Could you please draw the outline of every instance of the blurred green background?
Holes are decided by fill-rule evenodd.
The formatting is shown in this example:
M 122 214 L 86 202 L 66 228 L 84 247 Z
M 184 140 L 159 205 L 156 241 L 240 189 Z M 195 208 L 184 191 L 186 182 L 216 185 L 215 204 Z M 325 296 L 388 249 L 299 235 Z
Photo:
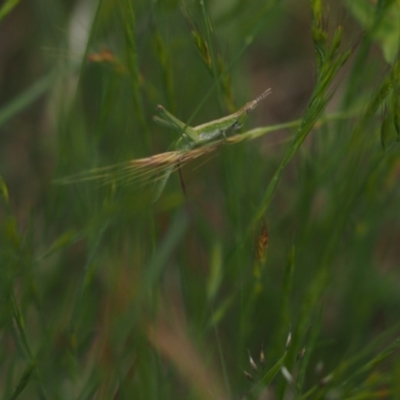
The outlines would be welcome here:
M 400 2 L 396 0 L 356 0 L 340 1 L 294 0 L 152 1 L 148 0 L 4 1 L 0 13 L 0 173 L 1 177 L 0 236 L 0 395 L 5 399 L 353 399 L 400 399 L 400 368 L 397 337 L 400 308 L 400 223 L 399 202 L 400 68 L 398 60 L 400 37 Z M 273 93 L 257 106 L 240 132 L 232 131 L 208 152 L 174 172 L 159 200 L 152 204 L 153 184 L 162 174 L 164 167 L 144 158 L 170 150 L 179 135 L 153 122 L 158 103 L 192 127 L 232 113 L 271 87 Z M 228 141 L 231 135 L 245 135 L 245 142 Z M 144 159 L 140 169 L 128 160 Z

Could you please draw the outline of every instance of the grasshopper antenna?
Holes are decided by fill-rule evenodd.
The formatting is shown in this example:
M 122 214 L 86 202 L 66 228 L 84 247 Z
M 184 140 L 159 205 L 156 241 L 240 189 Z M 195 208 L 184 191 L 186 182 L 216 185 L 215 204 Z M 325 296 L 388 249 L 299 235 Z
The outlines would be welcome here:
M 248 115 L 256 106 L 257 106 L 259 102 L 266 98 L 268 95 L 272 93 L 272 92 L 271 88 L 268 88 L 260 95 L 254 100 L 248 103 L 247 104 L 246 111 Z
M 266 98 L 268 95 L 272 93 L 272 92 L 271 88 L 266 89 L 261 95 L 259 95 L 255 100 L 255 102 L 258 103 L 262 100 Z

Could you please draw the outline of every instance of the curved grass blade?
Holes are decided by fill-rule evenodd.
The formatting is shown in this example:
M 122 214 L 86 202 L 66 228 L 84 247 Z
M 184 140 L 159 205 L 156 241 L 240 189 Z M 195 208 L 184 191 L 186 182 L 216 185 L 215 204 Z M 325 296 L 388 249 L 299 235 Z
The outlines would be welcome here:
M 17 399 L 29 382 L 34 371 L 36 367 L 36 362 L 32 360 L 27 366 L 24 371 L 11 397 L 11 400 Z
M 0 111 L 0 127 L 2 127 L 8 120 L 12 118 L 36 100 L 40 96 L 52 87 L 57 79 L 62 77 L 63 74 L 56 70 L 54 70 L 33 84 L 27 89 L 22 93 L 18 95 L 12 100 L 4 107 Z M 65 73 L 69 73 L 69 69 L 65 69 Z
M 286 350 L 279 360 L 263 375 L 263 376 L 259 381 L 253 388 L 253 392 L 255 395 L 259 395 L 263 389 L 269 386 L 273 379 L 274 379 L 281 369 L 286 358 L 288 354 Z

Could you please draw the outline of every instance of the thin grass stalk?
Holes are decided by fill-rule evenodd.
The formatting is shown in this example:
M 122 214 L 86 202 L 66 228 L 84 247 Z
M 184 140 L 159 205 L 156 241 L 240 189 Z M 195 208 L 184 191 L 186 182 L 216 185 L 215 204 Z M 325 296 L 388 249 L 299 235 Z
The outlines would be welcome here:
M 125 57 L 131 84 L 135 107 L 134 109 L 136 117 L 142 130 L 147 133 L 148 127 L 144 117 L 145 114 L 142 102 L 142 98 L 140 90 L 140 83 L 139 62 L 135 35 L 136 19 L 132 3 L 130 0 L 126 0 L 121 2 L 119 7 L 121 19 L 124 27 L 125 45 Z M 150 147 L 148 136 L 146 133 L 145 138 L 147 138 L 147 146 Z

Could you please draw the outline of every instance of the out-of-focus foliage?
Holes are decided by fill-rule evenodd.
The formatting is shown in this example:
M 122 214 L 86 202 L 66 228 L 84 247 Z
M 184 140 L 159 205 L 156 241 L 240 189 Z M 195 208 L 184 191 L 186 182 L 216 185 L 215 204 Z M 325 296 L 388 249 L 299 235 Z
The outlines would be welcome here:
M 0 341 L 0 393 L 4 398 L 83 399 L 356 399 L 400 397 L 400 364 L 398 360 L 399 270 L 400 85 L 398 1 L 253 0 L 196 1 L 92 0 L 71 2 L 31 0 L 6 9 L 15 2 L 6 2 L 1 10 L 11 10 L 1 22 L 0 71 Z M 192 127 L 229 115 L 271 86 L 273 93 L 255 108 L 240 131 L 228 131 L 225 136 L 185 153 L 169 153 L 179 134 L 155 123 L 153 118 L 158 104 Z M 176 169 L 157 202 L 152 202 L 155 185 L 170 165 Z

